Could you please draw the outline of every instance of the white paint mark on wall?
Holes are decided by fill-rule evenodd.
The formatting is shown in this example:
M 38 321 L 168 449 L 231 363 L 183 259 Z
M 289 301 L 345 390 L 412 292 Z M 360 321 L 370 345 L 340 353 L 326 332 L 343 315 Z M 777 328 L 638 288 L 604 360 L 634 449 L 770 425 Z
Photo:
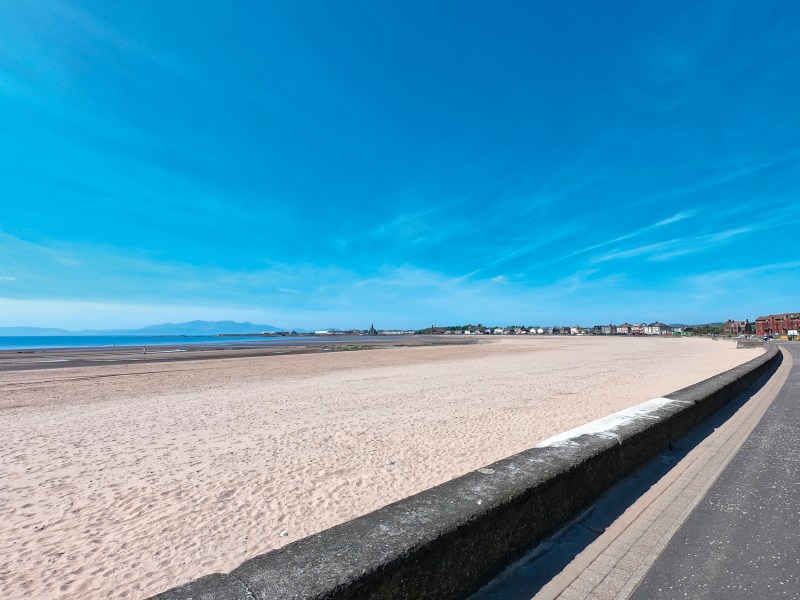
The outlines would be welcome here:
M 657 420 L 659 416 L 652 414 L 661 408 L 673 404 L 688 405 L 692 402 L 660 397 L 620 411 L 577 427 L 549 438 L 539 443 L 534 447 L 569 446 L 575 446 L 579 444 L 574 440 L 582 435 L 593 435 L 603 438 L 621 440 L 614 430 L 619 427 L 630 423 L 638 419 Z

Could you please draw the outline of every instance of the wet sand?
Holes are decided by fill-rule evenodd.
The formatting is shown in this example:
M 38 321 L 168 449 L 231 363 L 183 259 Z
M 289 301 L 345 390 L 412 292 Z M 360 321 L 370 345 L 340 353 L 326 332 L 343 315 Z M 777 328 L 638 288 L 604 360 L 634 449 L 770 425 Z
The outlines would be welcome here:
M 0 372 L 7 371 L 161 362 L 172 362 L 226 358 L 260 357 L 290 354 L 304 354 L 346 350 L 354 348 L 388 348 L 392 347 L 480 343 L 484 338 L 463 336 L 398 335 L 394 336 L 338 336 L 309 336 L 272 339 L 267 343 L 230 341 L 225 344 L 201 344 L 193 343 L 144 347 L 140 346 L 105 346 L 95 347 L 0 350 Z
M 556 433 L 654 397 L 662 396 L 756 357 L 762 349 L 736 349 L 732 342 L 701 339 L 554 337 L 528 338 L 523 336 L 470 345 L 430 346 L 164 362 L 159 361 L 3 371 L 0 379 L 0 598 L 142 598 L 204 574 L 232 569 L 246 559 L 367 512 L 524 449 Z

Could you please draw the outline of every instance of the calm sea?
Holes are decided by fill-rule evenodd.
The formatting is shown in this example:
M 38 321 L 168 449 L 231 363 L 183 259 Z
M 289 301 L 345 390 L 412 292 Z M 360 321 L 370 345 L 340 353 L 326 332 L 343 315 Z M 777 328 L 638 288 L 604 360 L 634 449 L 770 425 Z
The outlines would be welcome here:
M 136 346 L 142 347 L 153 346 L 178 346 L 201 345 L 258 347 L 264 345 L 302 345 L 310 343 L 319 342 L 321 338 L 304 336 L 282 337 L 244 336 L 227 337 L 215 336 L 0 336 L 0 350 L 55 348 L 70 348 Z

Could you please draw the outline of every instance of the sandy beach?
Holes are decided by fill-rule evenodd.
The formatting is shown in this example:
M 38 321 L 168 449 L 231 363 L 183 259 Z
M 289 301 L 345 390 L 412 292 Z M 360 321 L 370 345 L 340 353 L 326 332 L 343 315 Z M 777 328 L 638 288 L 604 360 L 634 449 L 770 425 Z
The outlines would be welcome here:
M 407 347 L 339 352 L 20 370 L 0 374 L 0 598 L 143 598 L 201 575 L 232 569 L 246 559 L 347 520 L 527 448 L 552 435 L 648 399 L 659 397 L 754 358 L 762 349 L 738 349 L 725 340 L 516 336 L 467 345 Z

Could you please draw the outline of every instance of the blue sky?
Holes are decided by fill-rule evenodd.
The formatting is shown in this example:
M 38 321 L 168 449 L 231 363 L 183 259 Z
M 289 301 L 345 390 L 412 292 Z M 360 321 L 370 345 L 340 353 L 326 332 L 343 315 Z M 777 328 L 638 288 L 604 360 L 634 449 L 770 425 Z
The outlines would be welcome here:
M 433 323 L 591 324 L 627 321 L 708 322 L 798 309 L 800 206 L 800 4 L 793 2 L 423 2 L 36 2 L 0 3 L 0 326 L 121 327 L 195 319 L 246 320 L 286 327 L 420 327 Z

